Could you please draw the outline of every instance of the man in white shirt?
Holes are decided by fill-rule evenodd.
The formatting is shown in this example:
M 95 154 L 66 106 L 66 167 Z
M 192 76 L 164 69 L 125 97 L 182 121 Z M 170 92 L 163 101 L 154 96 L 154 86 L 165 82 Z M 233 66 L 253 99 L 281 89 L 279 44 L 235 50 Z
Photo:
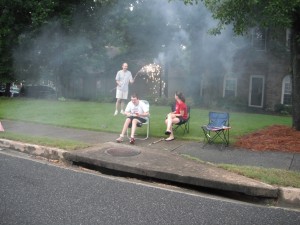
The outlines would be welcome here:
M 127 63 L 123 63 L 122 68 L 122 70 L 119 70 L 117 74 L 115 79 L 117 84 L 116 91 L 116 107 L 114 115 L 116 116 L 118 113 L 118 108 L 122 109 L 121 110 L 120 113 L 123 114 L 124 112 L 124 103 L 126 99 L 127 101 L 128 95 L 128 87 L 129 83 L 133 83 L 134 81 L 134 80 L 131 73 L 128 69 L 128 65 Z
M 131 96 L 131 100 L 127 105 L 124 113 L 127 117 L 124 123 L 122 131 L 119 138 L 115 139 L 120 144 L 123 140 L 126 130 L 131 127 L 130 145 L 135 143 L 134 133 L 135 134 L 136 127 L 141 125 L 142 123 L 146 122 L 146 117 L 150 116 L 149 115 L 149 107 L 144 102 L 139 100 L 138 96 L 136 94 L 132 94 Z

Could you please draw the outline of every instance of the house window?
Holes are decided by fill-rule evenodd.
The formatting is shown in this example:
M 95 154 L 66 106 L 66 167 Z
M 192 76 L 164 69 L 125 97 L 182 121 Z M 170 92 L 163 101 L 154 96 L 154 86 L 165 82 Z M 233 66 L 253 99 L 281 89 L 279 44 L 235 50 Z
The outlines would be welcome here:
M 237 79 L 235 78 L 225 78 L 224 83 L 223 93 L 223 97 L 234 97 L 236 96 L 237 84 Z
M 264 76 L 256 75 L 254 75 L 250 77 L 249 102 L 249 106 L 254 107 L 262 108 L 263 107 L 264 91 Z
M 256 50 L 265 51 L 266 49 L 266 33 L 267 33 L 266 29 L 260 28 L 256 28 L 252 29 L 252 45 Z
M 286 76 L 285 76 L 282 82 L 282 89 L 281 104 L 290 105 L 291 105 L 292 101 L 292 86 L 291 77 L 292 76 L 288 75 Z

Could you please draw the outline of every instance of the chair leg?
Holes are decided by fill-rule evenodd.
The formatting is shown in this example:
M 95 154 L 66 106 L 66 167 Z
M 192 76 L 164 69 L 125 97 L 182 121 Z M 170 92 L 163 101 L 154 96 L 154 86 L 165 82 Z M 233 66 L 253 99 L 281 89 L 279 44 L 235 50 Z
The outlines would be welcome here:
M 188 133 L 188 123 L 185 123 L 184 126 L 183 130 L 184 128 L 184 134 L 187 133 Z
M 134 138 L 140 140 L 145 140 L 149 138 L 150 126 L 150 124 L 145 124 L 147 125 L 146 132 L 146 137 L 142 138 L 136 137 Z M 129 133 L 129 129 L 130 129 L 132 128 L 128 128 L 127 131 L 127 138 L 130 139 Z
M 173 129 L 174 133 L 179 127 L 183 130 L 183 134 L 188 133 L 189 133 L 189 121 L 183 124 L 177 125 L 175 124 Z
M 229 144 L 229 130 L 222 130 L 212 131 L 216 133 L 212 136 L 211 137 L 211 133 L 210 130 L 205 130 L 207 129 L 202 128 L 206 139 L 207 141 L 207 142 L 203 147 L 207 144 L 211 144 L 215 142 L 218 138 L 222 140 L 222 142 L 226 145 L 224 146 L 228 146 Z
M 202 127 L 204 134 L 205 138 L 208 144 L 210 141 L 210 132 L 207 130 L 203 128 Z

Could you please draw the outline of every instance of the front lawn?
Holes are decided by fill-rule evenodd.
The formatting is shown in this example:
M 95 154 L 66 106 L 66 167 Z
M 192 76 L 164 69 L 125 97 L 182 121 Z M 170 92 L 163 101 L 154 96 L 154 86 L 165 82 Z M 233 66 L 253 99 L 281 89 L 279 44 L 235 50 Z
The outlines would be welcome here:
M 40 123 L 66 127 L 99 131 L 119 133 L 122 127 L 124 120 L 124 115 L 113 116 L 115 105 L 114 103 L 104 103 L 80 101 L 61 101 L 41 100 L 14 98 L 0 98 L 0 119 L 5 119 L 16 120 Z M 291 126 L 291 117 L 260 114 L 246 113 L 230 112 L 230 125 L 232 128 L 230 131 L 230 144 L 234 143 L 238 137 L 274 124 Z M 191 107 L 190 132 L 183 136 L 181 131 L 177 132 L 176 137 L 189 140 L 203 140 L 204 136 L 200 126 L 208 123 L 208 114 L 209 110 L 205 109 Z M 166 115 L 170 110 L 170 106 L 164 106 L 150 105 L 151 120 L 150 133 L 152 137 L 161 137 L 165 130 L 164 120 Z

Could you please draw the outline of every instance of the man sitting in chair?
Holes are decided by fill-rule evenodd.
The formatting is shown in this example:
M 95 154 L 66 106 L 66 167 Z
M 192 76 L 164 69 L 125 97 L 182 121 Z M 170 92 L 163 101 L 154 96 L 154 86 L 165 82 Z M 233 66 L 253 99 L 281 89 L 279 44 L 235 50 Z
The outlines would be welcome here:
M 168 114 L 166 119 L 165 122 L 166 126 L 167 124 L 167 128 L 165 132 L 166 135 L 169 135 L 169 137 L 164 140 L 166 141 L 170 141 L 174 140 L 174 136 L 172 126 L 173 124 L 177 124 L 181 122 L 184 122 L 188 117 L 188 113 L 187 106 L 185 103 L 185 99 L 184 95 L 180 92 L 176 92 L 175 94 L 175 98 L 176 102 L 175 111 Z
M 118 143 L 122 142 L 125 134 L 128 128 L 131 128 L 130 143 L 130 144 L 134 144 L 135 142 L 134 134 L 137 126 L 141 126 L 141 124 L 146 122 L 146 117 L 150 116 L 149 115 L 149 107 L 143 102 L 139 100 L 138 96 L 135 93 L 131 95 L 131 100 L 127 105 L 124 114 L 127 117 L 124 123 L 122 131 L 119 138 L 115 139 Z

